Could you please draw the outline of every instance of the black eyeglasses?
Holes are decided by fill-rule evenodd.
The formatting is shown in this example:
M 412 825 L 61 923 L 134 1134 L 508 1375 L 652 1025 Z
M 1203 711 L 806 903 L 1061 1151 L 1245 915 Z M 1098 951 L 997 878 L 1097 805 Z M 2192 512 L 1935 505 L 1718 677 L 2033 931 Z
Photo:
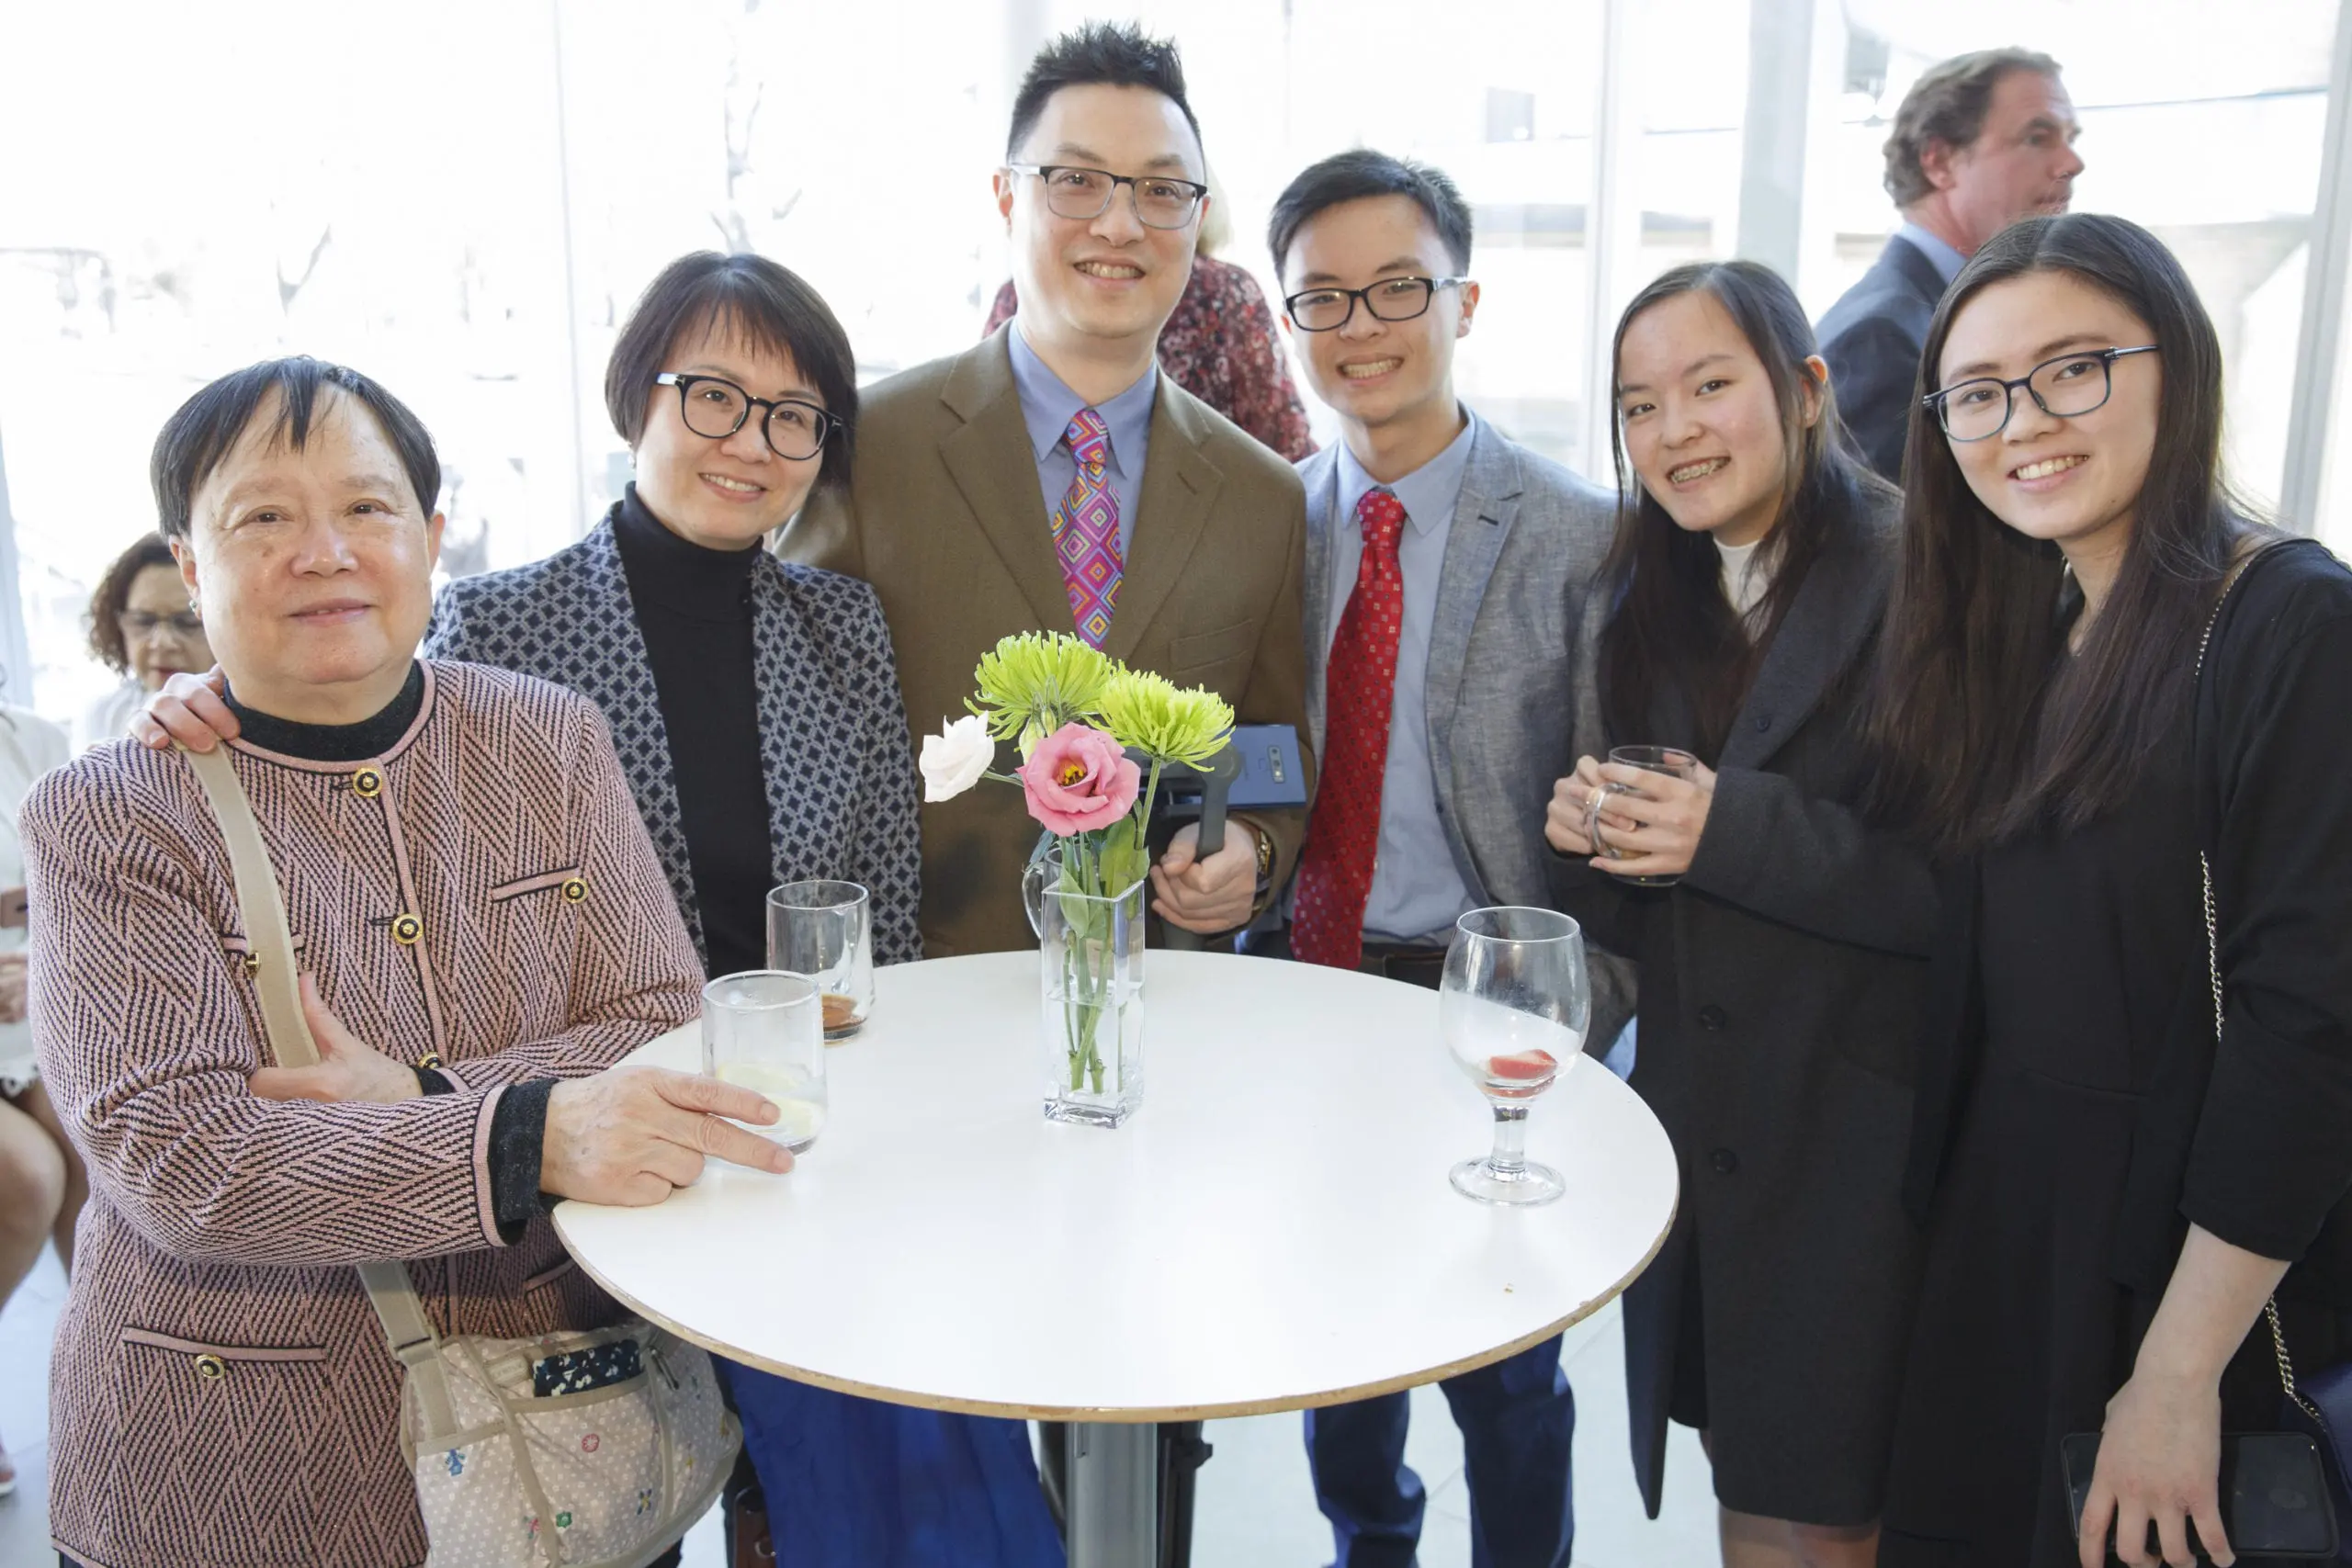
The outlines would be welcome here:
M 1414 320 L 1427 311 L 1438 288 L 1466 284 L 1466 277 L 1399 276 L 1382 280 L 1363 288 L 1351 289 L 1332 288 L 1307 289 L 1285 298 L 1284 308 L 1294 325 L 1306 332 L 1322 332 L 1339 329 L 1350 321 L 1359 299 L 1374 318 L 1391 322 Z
M 1163 176 L 1121 176 L 1102 170 L 1071 166 L 1007 164 L 1008 171 L 1036 175 L 1045 187 L 1047 207 L 1056 216 L 1076 220 L 1091 220 L 1103 214 L 1121 185 L 1128 187 L 1136 218 L 1143 226 L 1163 230 L 1178 230 L 1189 223 L 1209 189 L 1203 184 Z
M 848 428 L 846 421 L 815 404 L 800 399 L 763 400 L 752 397 L 744 389 L 723 378 L 665 372 L 656 375 L 656 384 L 676 387 L 680 394 L 682 417 L 689 430 L 708 439 L 724 440 L 741 429 L 754 407 L 765 411 L 762 427 L 768 445 L 778 457 L 797 462 L 816 458 L 832 432 Z
M 2019 378 L 1974 378 L 1927 395 L 1922 403 L 1938 413 L 1946 436 L 1958 443 L 1988 439 L 2004 430 L 2013 412 L 2015 390 L 2023 388 L 2044 412 L 2057 418 L 2077 417 L 2098 410 L 2111 396 L 2113 362 L 2121 357 L 2158 351 L 2154 344 L 2071 354 L 2043 362 Z

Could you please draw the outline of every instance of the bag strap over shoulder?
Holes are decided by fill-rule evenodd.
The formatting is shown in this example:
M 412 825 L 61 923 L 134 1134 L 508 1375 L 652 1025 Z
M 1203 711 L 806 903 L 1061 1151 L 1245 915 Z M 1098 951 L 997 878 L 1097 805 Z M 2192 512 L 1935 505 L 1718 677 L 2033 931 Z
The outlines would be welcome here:
M 182 751 L 209 799 L 227 848 L 249 952 L 257 965 L 252 972 L 261 1004 L 271 1057 L 281 1068 L 312 1066 L 320 1060 L 300 1006 L 298 971 L 280 890 L 251 806 L 223 746 L 208 752 Z
M 282 895 L 255 818 L 224 746 L 206 753 L 181 750 L 209 802 L 227 849 L 249 952 L 258 964 L 254 973 L 271 1059 L 281 1067 L 314 1066 L 320 1058 L 300 1007 L 298 971 Z M 385 1334 L 389 1353 L 411 1373 L 429 1431 L 455 1429 L 453 1400 L 439 1356 L 439 1341 L 404 1267 L 395 1259 L 359 1264 L 357 1269 Z
M 2225 1025 L 2224 987 L 2218 956 L 2218 923 L 2210 853 L 2201 845 L 2199 852 L 2202 890 L 2202 912 L 2208 952 L 2209 977 L 2214 1017 L 2214 1040 L 2218 1051 Z M 2284 1395 L 2324 1431 L 2328 1428 L 2324 1414 L 2300 1390 L 2285 1339 L 2275 1294 L 2265 1303 L 2264 1312 L 2273 1346 L 2275 1359 Z M 2199 643 L 2191 690 L 2192 704 L 2200 701 L 2202 672 L 2214 631 L 2230 594 L 2244 571 L 2264 552 L 2258 548 L 2241 559 L 2227 576 Z

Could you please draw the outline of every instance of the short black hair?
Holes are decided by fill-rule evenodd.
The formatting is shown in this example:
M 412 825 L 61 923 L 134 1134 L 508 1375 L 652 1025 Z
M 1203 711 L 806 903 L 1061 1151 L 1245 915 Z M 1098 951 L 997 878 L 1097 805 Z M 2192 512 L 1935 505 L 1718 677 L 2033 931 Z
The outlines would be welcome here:
M 1090 22 L 1048 42 L 1033 60 L 1014 98 L 1006 150 L 1008 159 L 1016 157 L 1053 95 L 1065 87 L 1096 85 L 1148 88 L 1167 97 L 1178 107 L 1205 157 L 1199 124 L 1189 104 L 1180 54 L 1174 41 L 1148 37 L 1136 23 Z
M 1296 175 L 1274 203 L 1269 221 L 1268 241 L 1278 277 L 1301 228 L 1318 212 L 1353 200 L 1386 196 L 1404 196 L 1419 207 L 1444 245 L 1456 271 L 1469 270 L 1474 229 L 1471 209 L 1449 175 L 1435 167 L 1367 149 L 1355 149 L 1326 157 Z
M 157 437 L 151 461 L 151 481 L 158 510 L 158 530 L 166 539 L 188 536 L 194 494 L 227 457 L 273 392 L 278 395 L 277 413 L 268 438 L 301 451 L 318 417 L 321 393 L 337 390 L 368 409 L 394 449 L 422 508 L 429 514 L 438 500 L 442 471 L 432 438 L 416 414 L 379 383 L 358 371 L 304 355 L 259 362 L 214 380 L 187 400 L 166 422 Z
M 787 267 L 757 254 L 701 251 L 684 255 L 666 265 L 646 288 L 622 327 L 608 358 L 605 384 L 605 405 L 615 429 L 632 449 L 641 437 L 656 378 L 688 332 L 728 333 L 749 347 L 786 356 L 820 398 L 827 411 L 844 423 L 828 440 L 820 487 L 846 487 L 850 478 L 858 399 L 854 355 L 845 331 L 818 291 Z

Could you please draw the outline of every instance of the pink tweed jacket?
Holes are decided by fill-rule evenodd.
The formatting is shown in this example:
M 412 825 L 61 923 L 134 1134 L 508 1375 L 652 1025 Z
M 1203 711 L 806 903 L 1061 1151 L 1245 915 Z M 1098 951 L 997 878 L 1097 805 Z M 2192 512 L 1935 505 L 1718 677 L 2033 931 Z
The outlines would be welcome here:
M 51 1518 L 58 1549 L 91 1568 L 417 1565 L 427 1543 L 396 1442 L 399 1377 L 351 1264 L 401 1258 L 442 1332 L 514 1337 L 611 1322 L 617 1309 L 571 1266 L 543 1215 L 504 1245 L 492 1213 L 486 1142 L 506 1085 L 590 1074 L 696 1014 L 702 976 L 595 707 L 562 688 L 480 666 L 427 662 L 423 709 L 394 747 L 365 764 L 306 762 L 236 744 L 233 763 L 262 823 L 302 961 L 340 1019 L 400 1061 L 439 1066 L 459 1091 L 389 1105 L 263 1101 L 246 1078 L 268 1060 L 226 852 L 200 787 L 183 759 L 120 742 L 97 748 L 40 783 L 21 813 L 33 923 L 29 1006 L 44 1077 L 93 1181 L 51 1368 Z

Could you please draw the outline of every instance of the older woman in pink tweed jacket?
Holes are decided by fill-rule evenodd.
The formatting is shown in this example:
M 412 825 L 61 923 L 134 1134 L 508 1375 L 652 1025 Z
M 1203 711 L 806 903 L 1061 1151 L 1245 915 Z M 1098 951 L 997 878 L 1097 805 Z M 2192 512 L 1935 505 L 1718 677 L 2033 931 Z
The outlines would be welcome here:
M 415 662 L 437 532 L 437 463 L 414 416 L 363 376 L 299 359 L 256 367 L 200 391 L 166 427 L 155 460 L 158 502 L 246 726 L 231 759 L 260 819 L 310 982 L 305 1004 L 324 1060 L 315 1068 L 270 1067 L 227 854 L 204 795 L 182 758 L 119 741 L 44 779 L 22 812 L 33 920 L 32 1013 L 44 1076 L 94 1182 L 52 1367 L 51 1526 L 60 1551 L 92 1568 L 284 1563 L 378 1568 L 421 1563 L 427 1547 L 395 1436 L 399 1380 L 352 1264 L 401 1258 L 442 1333 L 516 1337 L 610 1322 L 616 1309 L 570 1264 L 539 1209 L 539 1193 L 654 1202 L 698 1173 L 706 1151 L 783 1169 L 781 1152 L 707 1113 L 764 1121 L 761 1101 L 706 1080 L 611 1064 L 697 1012 L 700 968 L 595 708 L 560 687 L 469 665 Z

